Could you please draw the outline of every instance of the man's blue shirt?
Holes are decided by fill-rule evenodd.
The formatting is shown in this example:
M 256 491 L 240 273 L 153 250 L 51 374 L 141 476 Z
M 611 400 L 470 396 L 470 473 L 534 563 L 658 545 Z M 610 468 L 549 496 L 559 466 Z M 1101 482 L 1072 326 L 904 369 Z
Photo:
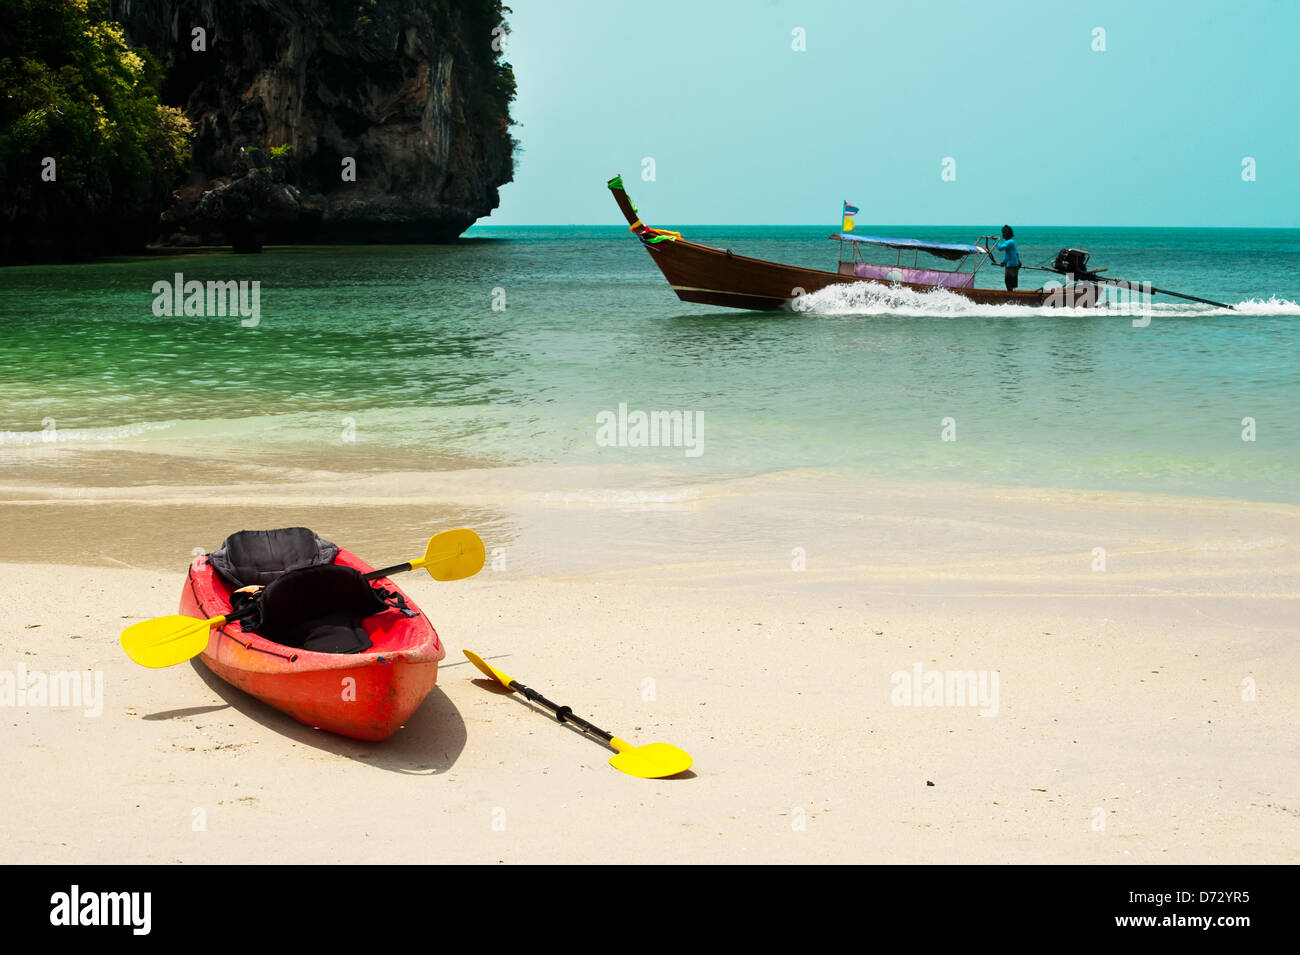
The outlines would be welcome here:
M 1013 239 L 1004 239 L 998 242 L 995 248 L 1000 251 L 1005 250 L 1004 262 L 1002 264 L 1006 267 L 1019 267 L 1021 264 L 1016 247 L 1015 240 Z

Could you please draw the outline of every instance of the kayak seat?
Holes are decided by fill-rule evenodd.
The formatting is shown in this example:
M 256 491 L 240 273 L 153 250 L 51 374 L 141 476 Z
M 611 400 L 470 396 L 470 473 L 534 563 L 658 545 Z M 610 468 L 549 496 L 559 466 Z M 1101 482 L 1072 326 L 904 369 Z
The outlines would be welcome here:
M 233 607 L 243 607 L 241 600 L 255 599 L 259 607 L 254 616 L 243 621 L 243 629 L 288 647 L 327 653 L 357 653 L 373 647 L 362 623 L 365 618 L 389 608 L 355 568 L 334 563 L 340 548 L 304 526 L 267 530 L 244 530 L 226 537 L 219 549 L 208 555 L 208 563 L 233 590 Z M 242 587 L 263 587 L 254 598 L 238 592 Z
M 338 546 L 321 538 L 307 527 L 291 527 L 278 529 L 257 531 L 243 530 L 227 537 L 219 549 L 208 555 L 209 563 L 233 590 L 252 585 L 265 586 L 286 571 L 311 566 L 333 564 L 339 552 Z
M 356 569 L 345 565 L 331 563 L 304 567 L 284 572 L 265 586 L 258 599 L 259 606 L 255 616 L 244 622 L 244 629 L 285 646 L 323 653 L 357 653 L 371 648 L 373 644 L 362 623 L 365 618 L 390 608 Z

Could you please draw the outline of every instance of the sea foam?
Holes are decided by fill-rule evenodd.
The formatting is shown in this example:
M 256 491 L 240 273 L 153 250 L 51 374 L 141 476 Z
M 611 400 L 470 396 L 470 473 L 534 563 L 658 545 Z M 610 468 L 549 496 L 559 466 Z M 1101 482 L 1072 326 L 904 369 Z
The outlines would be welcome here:
M 1068 308 L 1006 304 L 979 304 L 944 288 L 921 292 L 901 286 L 861 282 L 834 285 L 798 298 L 793 307 L 796 312 L 829 316 L 951 317 L 1001 316 L 1018 317 L 1037 315 L 1056 317 L 1068 316 L 1095 317 L 1112 313 L 1117 317 L 1129 318 L 1144 312 L 1134 307 L 1121 307 L 1115 304 L 1093 308 Z M 1242 315 L 1285 316 L 1300 315 L 1300 303 L 1273 296 L 1268 299 L 1252 299 L 1240 302 L 1231 309 L 1197 303 L 1164 300 L 1152 302 L 1148 309 L 1153 317 L 1212 317 Z

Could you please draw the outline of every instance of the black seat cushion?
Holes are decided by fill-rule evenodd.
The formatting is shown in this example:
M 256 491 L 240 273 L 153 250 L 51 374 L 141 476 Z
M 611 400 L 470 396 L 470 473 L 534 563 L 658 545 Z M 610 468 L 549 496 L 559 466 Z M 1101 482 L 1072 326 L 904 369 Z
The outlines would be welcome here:
M 292 527 L 257 531 L 243 530 L 227 537 L 219 549 L 208 555 L 210 565 L 234 589 L 252 585 L 266 586 L 286 571 L 312 566 L 333 564 L 339 551 L 338 546 L 321 538 L 307 527 Z
M 373 645 L 360 621 L 389 608 L 358 571 L 345 565 L 328 564 L 304 567 L 284 572 L 267 585 L 260 595 L 258 615 L 245 625 L 246 629 L 282 645 L 324 653 L 354 653 L 368 649 Z

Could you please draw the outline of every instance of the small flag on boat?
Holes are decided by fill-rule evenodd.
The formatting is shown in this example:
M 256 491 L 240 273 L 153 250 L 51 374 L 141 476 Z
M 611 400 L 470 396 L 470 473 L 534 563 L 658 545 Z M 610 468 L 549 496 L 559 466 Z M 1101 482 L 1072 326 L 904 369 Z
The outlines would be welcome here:
M 853 216 L 860 211 L 858 207 L 845 201 L 843 204 L 843 222 L 842 231 L 847 232 L 852 231 L 854 227 Z

